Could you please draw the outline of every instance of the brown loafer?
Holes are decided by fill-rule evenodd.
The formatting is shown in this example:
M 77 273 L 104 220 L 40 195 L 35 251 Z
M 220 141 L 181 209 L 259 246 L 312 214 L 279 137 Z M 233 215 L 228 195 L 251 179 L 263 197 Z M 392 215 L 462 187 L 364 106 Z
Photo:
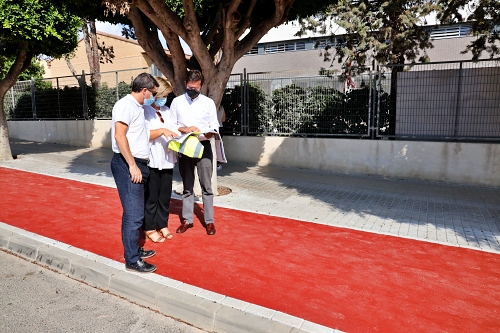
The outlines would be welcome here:
M 214 224 L 215 223 L 209 223 L 208 225 L 207 223 L 206 230 L 208 235 L 215 235 L 216 231 Z
M 183 233 L 188 230 L 188 229 L 193 227 L 193 223 L 187 223 L 186 221 L 182 221 L 180 226 L 176 229 L 176 233 Z

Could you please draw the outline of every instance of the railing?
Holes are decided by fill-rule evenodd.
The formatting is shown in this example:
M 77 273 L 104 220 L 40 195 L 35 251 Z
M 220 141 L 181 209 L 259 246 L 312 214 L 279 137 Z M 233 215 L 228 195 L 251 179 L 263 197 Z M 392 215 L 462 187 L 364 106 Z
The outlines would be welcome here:
M 489 60 L 395 65 L 382 66 L 376 71 L 367 71 L 363 74 L 354 77 L 302 71 L 286 72 L 233 74 L 229 79 L 222 101 L 227 118 L 222 131 L 227 135 L 243 135 L 321 137 L 338 137 L 372 139 L 437 140 L 452 141 L 489 141 L 500 142 L 500 59 Z M 132 79 L 146 68 L 132 70 L 101 73 L 101 86 L 97 89 L 91 88 L 89 75 L 84 73 L 78 77 L 55 78 L 39 81 L 18 82 L 5 97 L 7 117 L 14 120 L 51 119 L 83 119 L 110 118 L 113 105 L 120 98 L 130 92 Z M 52 89 L 43 89 L 49 83 Z
M 90 81 L 91 75 L 84 72 L 80 75 L 74 76 L 68 76 L 17 82 L 6 95 L 4 107 L 8 120 L 41 120 L 58 119 L 62 120 L 75 119 L 85 119 L 110 118 L 114 103 L 130 92 L 133 79 L 141 72 L 147 71 L 147 67 L 132 69 L 99 73 L 101 85 L 96 90 L 92 87 Z
M 377 133 L 378 137 L 404 139 L 455 140 L 459 141 L 476 140 L 500 140 L 500 59 L 478 61 L 447 62 L 407 65 L 393 65 L 385 67 L 385 74 L 382 78 L 390 88 L 386 108 L 380 107 L 378 111 L 389 127 L 383 131 L 379 128 Z

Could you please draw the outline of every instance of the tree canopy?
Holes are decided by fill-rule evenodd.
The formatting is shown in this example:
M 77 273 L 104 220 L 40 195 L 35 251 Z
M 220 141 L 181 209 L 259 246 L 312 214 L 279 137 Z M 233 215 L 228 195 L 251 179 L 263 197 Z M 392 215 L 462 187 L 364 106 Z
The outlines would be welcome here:
M 62 7 L 57 7 L 45 0 L 2 0 L 0 6 L 0 58 L 3 62 L 0 80 L 0 159 L 12 159 L 9 143 L 8 131 L 4 106 L 5 93 L 14 85 L 21 73 L 31 66 L 34 56 L 41 54 L 53 57 L 60 57 L 74 49 L 77 44 L 77 31 L 79 24 L 78 17 L 72 15 Z M 6 70 L 5 65 L 11 62 L 11 66 Z
M 358 68 L 362 68 L 367 65 L 367 61 L 374 59 L 383 64 L 392 63 L 403 63 L 407 61 L 428 61 L 425 50 L 431 47 L 430 34 L 424 27 L 426 17 L 433 13 L 437 13 L 440 8 L 435 2 L 423 0 L 376 1 L 368 0 L 355 1 L 347 0 L 340 0 L 336 5 L 327 5 L 324 11 L 315 16 L 306 18 L 301 21 L 302 28 L 300 33 L 305 34 L 309 31 L 318 31 L 331 35 L 331 42 L 325 48 L 323 55 L 327 61 L 335 60 L 348 66 L 354 65 Z M 336 36 L 332 28 L 339 26 L 346 31 Z M 329 51 L 333 49 L 335 53 Z
M 500 54 L 500 50 L 497 43 L 500 39 L 500 2 L 496 0 L 441 0 L 437 1 L 415 0 L 382 1 L 372 0 L 340 0 L 335 5 L 323 0 L 323 9 L 313 16 L 306 17 L 301 19 L 302 30 L 298 33 L 304 35 L 311 31 L 318 32 L 331 36 L 331 43 L 325 46 L 323 53 L 325 61 L 336 60 L 350 68 L 351 63 L 361 68 L 365 66 L 369 60 L 374 59 L 383 64 L 411 62 L 416 61 L 425 62 L 430 60 L 425 51 L 432 47 L 427 19 L 432 16 L 437 17 L 437 23 L 448 24 L 466 21 L 472 24 L 471 34 L 478 38 L 471 42 L 462 53 L 472 52 L 472 59 L 478 59 L 484 51 L 488 52 L 491 57 Z M 338 26 L 344 29 L 341 33 L 336 34 L 335 30 Z M 461 14 L 465 12 L 471 13 L 468 17 Z
M 489 54 L 491 59 L 500 53 L 500 49 L 499 45 L 500 37 L 500 1 L 496 0 L 479 0 L 475 1 L 465 0 L 441 0 L 439 5 L 444 6 L 439 18 L 444 23 L 453 23 L 462 22 L 466 20 L 472 22 L 472 34 L 477 38 L 467 45 L 463 53 L 472 52 L 472 59 L 476 60 L 485 52 Z M 464 17 L 463 11 L 471 13 L 470 17 Z
M 44 68 L 36 58 L 37 57 L 32 57 L 30 66 L 27 69 L 20 73 L 17 79 L 21 81 L 30 80 L 32 77 L 36 79 L 42 79 L 45 72 Z M 1 65 L 0 70 L 0 78 L 5 77 L 13 64 L 16 58 L 10 57 L 3 57 L 0 61 Z
M 35 55 L 44 54 L 54 57 L 59 57 L 76 47 L 77 39 L 78 18 L 65 11 L 64 7 L 58 8 L 46 1 L 42 0 L 5 0 L 0 3 L 0 20 L 3 24 L 0 28 L 0 42 L 1 44 L 0 55 L 9 57 L 14 57 L 18 55 L 20 49 Z M 20 47 L 21 43 L 25 47 Z

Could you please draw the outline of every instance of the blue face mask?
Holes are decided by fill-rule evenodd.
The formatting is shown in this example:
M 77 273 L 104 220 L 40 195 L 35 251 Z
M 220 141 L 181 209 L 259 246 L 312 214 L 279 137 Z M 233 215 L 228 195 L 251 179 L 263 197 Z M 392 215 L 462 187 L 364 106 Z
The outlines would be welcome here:
M 154 101 L 155 103 L 155 97 L 151 94 L 149 99 L 144 99 L 144 105 L 152 105 L 153 103 Z
M 159 107 L 161 107 L 165 105 L 167 100 L 167 98 L 165 97 L 161 97 L 163 98 L 158 98 L 154 103 Z

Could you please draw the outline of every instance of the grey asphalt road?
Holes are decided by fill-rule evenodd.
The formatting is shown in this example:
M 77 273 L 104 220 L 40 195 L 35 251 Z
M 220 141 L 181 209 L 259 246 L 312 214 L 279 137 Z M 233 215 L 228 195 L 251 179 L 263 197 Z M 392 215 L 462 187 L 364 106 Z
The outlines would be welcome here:
M 19 333 L 85 332 L 94 333 L 116 333 L 120 332 L 139 333 L 160 332 L 183 333 L 199 333 L 206 332 L 137 305 L 113 295 L 101 291 L 8 253 L 0 251 L 0 332 Z

